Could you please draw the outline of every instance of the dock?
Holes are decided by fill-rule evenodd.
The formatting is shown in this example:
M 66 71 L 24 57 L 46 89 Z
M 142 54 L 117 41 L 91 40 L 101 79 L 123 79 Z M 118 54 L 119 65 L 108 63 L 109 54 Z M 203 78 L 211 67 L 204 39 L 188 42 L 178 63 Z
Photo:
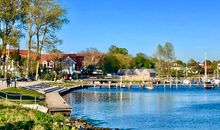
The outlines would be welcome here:
M 52 114 L 59 113 L 60 113 L 66 116 L 69 116 L 72 110 L 71 106 L 62 98 L 58 92 L 50 92 L 52 93 L 47 93 L 46 96 L 46 100 L 48 111 L 48 112 Z

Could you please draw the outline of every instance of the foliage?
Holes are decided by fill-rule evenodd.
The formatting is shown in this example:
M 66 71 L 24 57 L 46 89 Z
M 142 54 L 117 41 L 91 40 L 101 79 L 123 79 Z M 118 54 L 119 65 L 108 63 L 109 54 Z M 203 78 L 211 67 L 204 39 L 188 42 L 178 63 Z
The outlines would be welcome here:
M 27 130 L 32 129 L 43 129 L 50 130 L 55 129 L 64 130 L 71 129 L 71 127 L 67 125 L 66 121 L 65 123 L 65 118 L 61 115 L 60 114 L 56 114 L 53 116 L 37 111 L 21 107 L 21 106 L 14 103 L 9 102 L 2 100 L 0 100 L 0 129 L 4 129 L 8 130 L 15 129 L 23 129 Z
M 156 59 L 162 60 L 166 62 L 169 62 L 175 60 L 175 55 L 174 48 L 172 44 L 172 43 L 167 42 L 167 44 L 166 42 L 164 46 L 163 46 L 159 44 L 155 53 L 155 56 L 158 58 Z
M 99 65 L 102 61 L 103 58 L 105 54 L 101 52 L 95 48 L 87 48 L 87 49 L 80 52 L 79 54 L 83 56 L 84 57 L 83 64 L 84 62 L 84 67 L 88 67 L 90 65 Z
M 111 54 L 115 54 L 116 53 L 124 55 L 128 55 L 128 50 L 125 48 L 120 48 L 114 45 L 112 45 L 109 49 L 109 53 Z
M 116 73 L 119 69 L 120 68 L 119 61 L 114 55 L 109 54 L 105 56 L 103 62 L 103 66 L 102 66 L 104 71 L 107 73 Z
M 54 48 L 55 49 L 49 50 L 49 54 L 63 54 L 64 52 L 58 49 Z
M 154 68 L 154 64 L 146 55 L 142 53 L 138 53 L 132 60 L 131 67 L 134 68 L 139 68 L 137 69 L 144 68 Z
M 55 74 L 53 73 L 45 72 L 47 73 L 43 74 L 43 80 L 48 80 L 53 81 L 55 77 Z
M 194 59 L 190 59 L 187 63 L 187 66 L 192 67 L 199 66 L 199 65 Z
M 163 46 L 159 44 L 157 47 L 157 49 L 155 53 L 155 56 L 158 60 L 156 66 L 157 70 L 159 74 L 159 75 L 163 74 L 167 75 L 170 74 L 170 70 L 169 72 L 171 66 L 170 65 L 171 62 L 175 60 L 175 55 L 174 48 L 172 44 L 173 43 L 166 42 L 168 43 L 163 44 L 165 45 Z

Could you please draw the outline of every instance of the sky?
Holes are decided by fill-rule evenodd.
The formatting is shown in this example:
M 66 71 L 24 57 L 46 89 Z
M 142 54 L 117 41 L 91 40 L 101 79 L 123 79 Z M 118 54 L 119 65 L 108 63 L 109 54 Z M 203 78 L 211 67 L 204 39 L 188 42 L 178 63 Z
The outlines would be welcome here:
M 57 0 L 67 11 L 67 17 L 69 18 L 70 22 L 63 27 L 61 31 L 59 31 L 58 36 L 63 40 L 63 44 L 59 48 L 67 53 L 76 53 L 91 47 L 95 48 L 106 53 L 111 45 L 115 45 L 119 47 L 127 48 L 130 54 L 134 55 L 137 53 L 142 52 L 149 56 L 153 55 L 158 44 L 163 44 L 166 42 L 171 42 L 174 46 L 177 59 L 180 59 L 186 61 L 192 58 L 201 61 L 204 59 L 204 53 L 207 52 L 208 59 L 215 60 L 220 59 L 220 0 Z

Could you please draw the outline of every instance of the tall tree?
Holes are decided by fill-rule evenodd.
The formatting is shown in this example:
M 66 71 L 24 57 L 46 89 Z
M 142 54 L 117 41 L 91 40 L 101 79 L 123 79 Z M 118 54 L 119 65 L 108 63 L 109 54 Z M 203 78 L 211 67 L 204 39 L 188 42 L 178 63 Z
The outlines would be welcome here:
M 160 75 L 164 73 L 165 74 L 169 74 L 170 67 L 170 63 L 175 60 L 175 55 L 174 48 L 172 44 L 172 43 L 167 42 L 163 45 L 165 46 L 163 46 L 159 44 L 155 53 L 155 55 L 158 60 L 156 68 L 157 68 L 159 76 Z
M 104 57 L 102 66 L 104 71 L 104 72 L 109 73 L 118 73 L 116 72 L 120 69 L 119 60 L 117 59 L 118 58 L 110 54 L 108 54 Z
M 61 42 L 56 35 L 58 30 L 60 30 L 63 25 L 64 24 L 68 21 L 65 17 L 65 10 L 54 0 L 34 0 L 34 5 L 36 10 L 33 11 L 36 13 L 36 16 L 34 16 L 34 23 L 33 23 L 35 35 L 35 44 L 36 62 L 37 60 L 36 69 L 36 74 L 35 78 L 38 79 L 39 67 L 41 55 L 42 50 L 44 49 L 52 46 L 53 47 L 57 45 L 57 44 Z
M 24 0 L 0 0 L 0 37 L 2 44 L 2 53 L 3 65 L 3 69 L 2 73 L 4 73 L 5 77 L 7 76 L 7 72 L 6 65 L 7 67 L 6 56 L 6 52 L 7 46 L 11 44 L 15 46 L 17 46 L 13 43 L 18 43 L 14 41 L 16 41 L 21 37 L 17 37 L 17 34 L 20 23 L 20 20 L 22 16 L 23 12 L 22 6 L 21 5 L 23 4 Z M 7 60 L 9 57 L 8 55 L 8 57 Z

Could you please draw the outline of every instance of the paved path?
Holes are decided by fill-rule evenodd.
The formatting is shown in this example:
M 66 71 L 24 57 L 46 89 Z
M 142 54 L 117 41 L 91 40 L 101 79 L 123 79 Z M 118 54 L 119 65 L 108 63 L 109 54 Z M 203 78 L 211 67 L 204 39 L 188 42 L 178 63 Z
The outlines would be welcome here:
M 18 82 L 17 80 L 16 85 L 16 87 L 20 87 L 31 86 L 36 85 L 42 83 L 49 82 L 51 81 L 38 81 L 24 82 Z M 6 86 L 7 86 L 5 81 L 1 82 L 3 81 L 0 81 L 0 90 L 7 88 Z M 11 87 L 14 87 L 14 82 L 12 82 L 11 85 Z

